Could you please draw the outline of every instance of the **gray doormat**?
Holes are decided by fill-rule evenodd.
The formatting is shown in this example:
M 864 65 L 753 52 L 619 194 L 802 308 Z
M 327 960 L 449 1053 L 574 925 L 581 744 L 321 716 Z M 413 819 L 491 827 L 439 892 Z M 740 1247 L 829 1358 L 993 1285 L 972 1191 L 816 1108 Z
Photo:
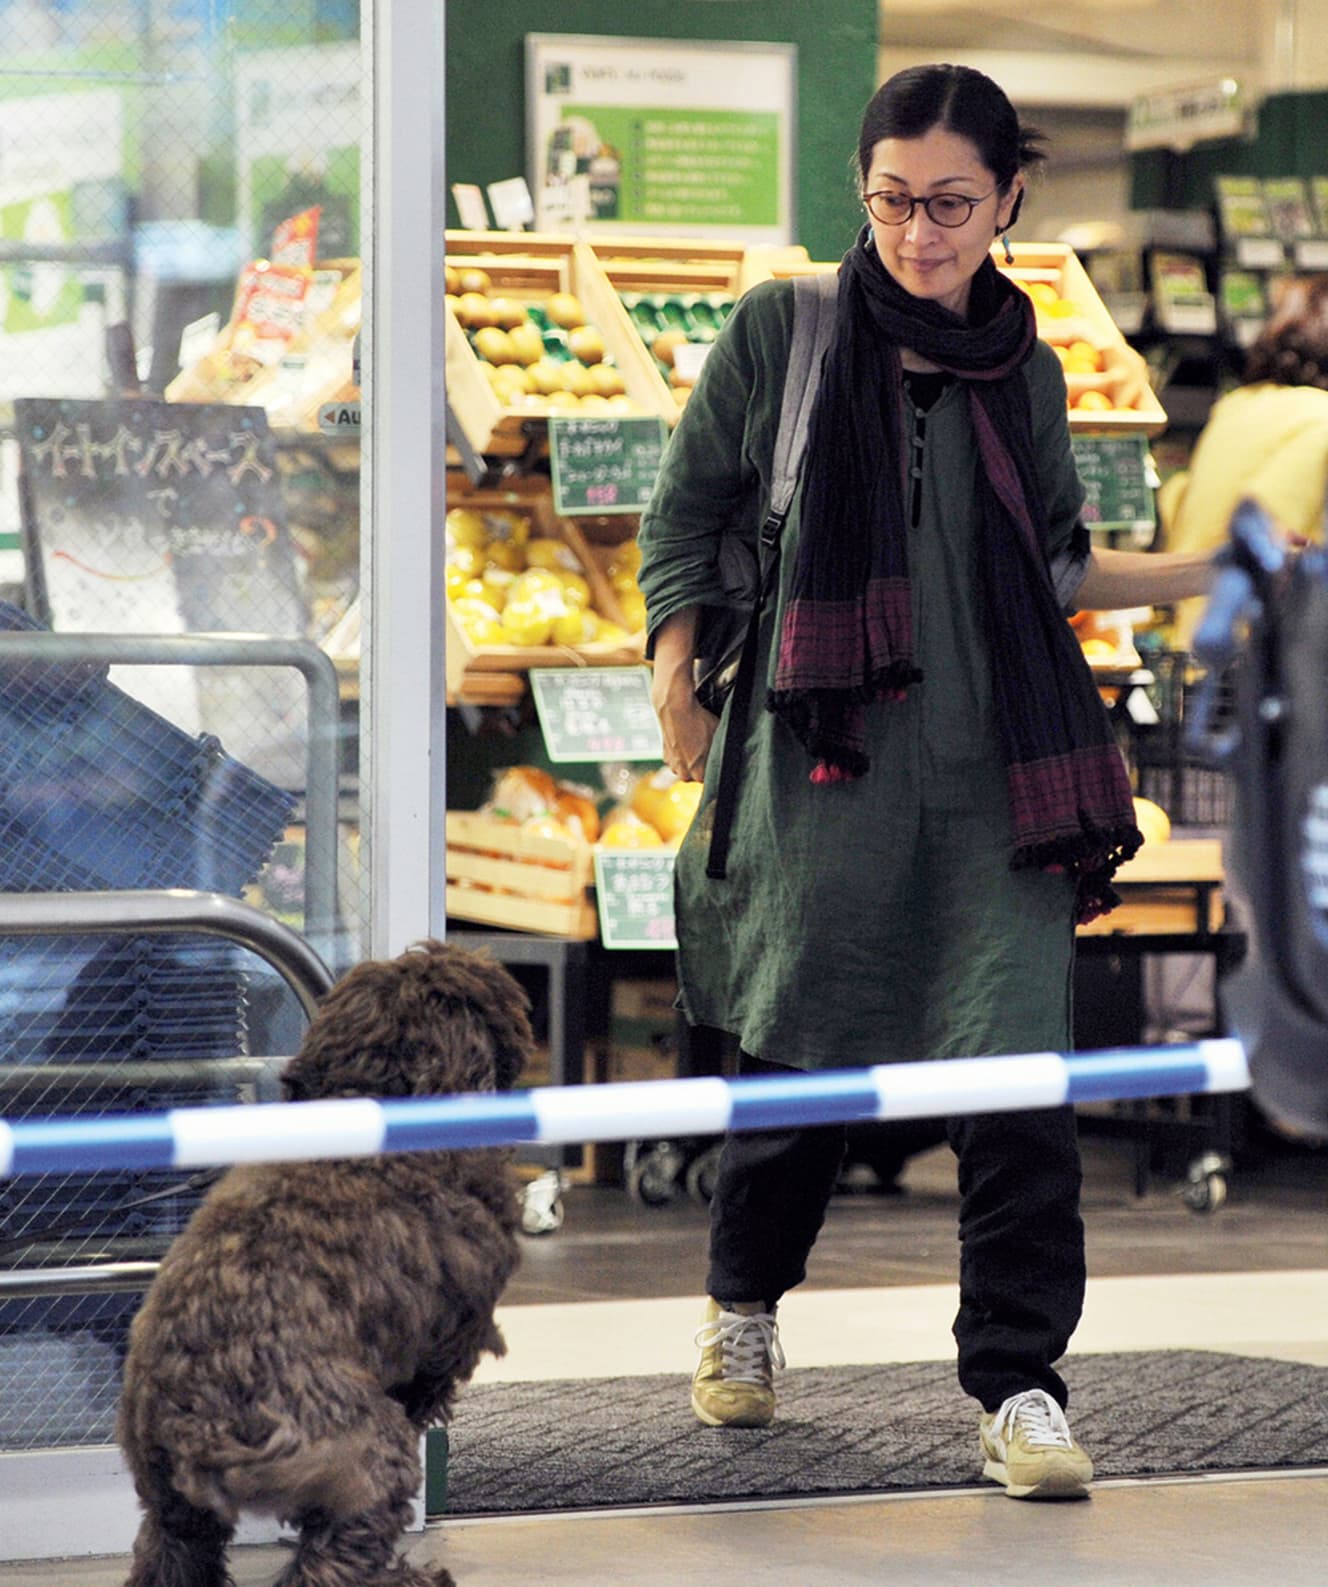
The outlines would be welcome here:
M 461 1394 L 451 1426 L 444 1512 L 460 1515 L 893 1492 L 973 1485 L 981 1480 L 977 1446 L 978 1406 L 959 1391 L 951 1361 L 788 1370 L 778 1375 L 779 1413 L 770 1429 L 721 1431 L 700 1426 L 689 1411 L 687 1379 L 677 1374 L 471 1386 Z M 1328 1466 L 1328 1368 L 1198 1351 L 1071 1355 L 1062 1370 L 1071 1390 L 1070 1418 L 1076 1436 L 1093 1458 L 1099 1478 Z

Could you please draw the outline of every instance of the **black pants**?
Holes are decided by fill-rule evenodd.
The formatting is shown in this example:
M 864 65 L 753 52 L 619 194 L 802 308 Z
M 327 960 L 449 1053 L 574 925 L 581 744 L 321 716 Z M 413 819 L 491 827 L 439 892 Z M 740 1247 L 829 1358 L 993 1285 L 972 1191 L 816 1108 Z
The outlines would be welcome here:
M 960 1385 L 990 1412 L 1015 1392 L 1041 1387 L 1064 1407 L 1069 1393 L 1052 1365 L 1063 1355 L 1081 1314 L 1086 1280 L 1083 1224 L 1078 1210 L 1082 1176 L 1073 1109 L 1064 1108 L 956 1117 L 947 1121 L 947 1136 L 959 1164 L 960 1307 L 954 1324 Z M 762 1300 L 770 1307 L 801 1281 L 839 1172 L 846 1144 L 843 1125 L 728 1135 L 725 1140 L 710 1208 L 709 1296 L 726 1301 Z M 782 1068 L 742 1053 L 742 1073 L 778 1073 Z

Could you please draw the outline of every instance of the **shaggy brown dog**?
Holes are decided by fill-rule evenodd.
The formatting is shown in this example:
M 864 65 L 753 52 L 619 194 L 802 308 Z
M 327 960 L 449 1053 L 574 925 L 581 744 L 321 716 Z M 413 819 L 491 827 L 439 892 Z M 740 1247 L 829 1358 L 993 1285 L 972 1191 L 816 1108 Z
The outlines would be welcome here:
M 298 1545 L 277 1587 L 452 1587 L 448 1571 L 415 1568 L 395 1553 L 421 1482 L 420 1431 L 443 1419 L 483 1353 L 505 1351 L 492 1312 L 518 1256 L 519 1202 L 504 1150 L 485 1148 L 232 1168 L 211 1190 L 169 1250 L 131 1330 L 117 1431 L 144 1510 L 127 1587 L 233 1587 L 224 1556 L 241 1510 L 274 1513 L 299 1527 Z M 513 1085 L 533 1047 L 526 995 L 502 965 L 431 940 L 394 959 L 361 963 L 330 990 L 281 1081 L 288 1100 L 358 1096 L 393 1097 L 506 1089 Z

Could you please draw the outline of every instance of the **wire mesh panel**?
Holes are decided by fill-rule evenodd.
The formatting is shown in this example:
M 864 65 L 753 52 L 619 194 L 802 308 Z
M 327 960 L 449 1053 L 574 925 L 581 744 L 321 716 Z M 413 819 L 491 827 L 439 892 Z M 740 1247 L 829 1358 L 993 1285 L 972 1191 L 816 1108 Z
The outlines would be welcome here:
M 319 423 L 325 406 L 355 406 L 361 301 L 360 149 L 365 127 L 359 0 L 0 0 L 0 403 L 0 630 L 55 636 L 240 636 L 320 648 L 343 680 L 344 699 L 315 724 L 312 675 L 281 660 L 104 661 L 0 658 L 0 892 L 199 888 L 242 897 L 311 937 L 319 954 L 341 966 L 362 957 L 369 919 L 358 849 L 359 435 Z M 0 1116 L 90 1115 L 248 1096 L 266 1056 L 290 1051 L 304 1023 L 287 985 L 256 956 L 210 937 L 0 937 Z M 133 1293 L 0 1301 L 0 1448 L 19 1449 L 106 1440 Z M 0 1269 L 160 1255 L 202 1193 L 185 1175 L 51 1176 L 0 1190 Z M 328 732 L 337 738 L 339 766 L 319 757 Z
M 1157 710 L 1157 723 L 1132 727 L 1129 750 L 1135 772 L 1137 793 L 1161 805 L 1175 826 L 1223 828 L 1228 822 L 1232 811 L 1229 774 L 1187 748 L 1185 735 L 1198 691 L 1209 681 L 1205 670 L 1186 652 L 1162 652 L 1149 657 L 1148 665 L 1156 680 L 1150 692 Z M 1234 710 L 1235 679 L 1225 677 L 1211 681 L 1215 693 L 1216 727 Z
M 258 876 L 289 821 L 295 798 L 230 757 L 215 738 L 190 736 L 114 686 L 100 667 L 24 662 L 0 665 L 0 725 L 8 760 L 0 785 L 0 890 L 15 892 L 185 887 L 237 894 Z M 223 1068 L 248 1050 L 248 977 L 240 951 L 211 937 L 0 937 L 0 1096 L 6 1117 L 100 1114 L 239 1100 L 243 1091 Z M 118 1390 L 119 1363 L 138 1296 L 113 1294 L 0 1300 L 0 1448 L 30 1448 L 103 1441 Z M 197 1203 L 202 1187 L 184 1174 L 48 1175 L 0 1187 L 0 1265 L 30 1268 L 160 1256 Z M 32 628 L 31 618 L 0 602 L 0 628 Z

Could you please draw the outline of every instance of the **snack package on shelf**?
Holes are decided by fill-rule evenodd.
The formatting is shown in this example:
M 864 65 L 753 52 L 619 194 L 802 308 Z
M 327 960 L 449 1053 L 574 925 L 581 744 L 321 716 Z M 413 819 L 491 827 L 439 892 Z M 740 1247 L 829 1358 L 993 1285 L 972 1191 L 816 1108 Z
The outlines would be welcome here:
M 360 396 L 353 369 L 354 339 L 360 328 L 362 284 L 358 260 L 324 260 L 315 265 L 255 260 L 240 271 L 231 318 L 204 357 L 174 377 L 164 394 L 172 402 L 229 403 L 264 407 L 274 428 L 316 431 L 319 408 L 328 403 L 350 401 Z

